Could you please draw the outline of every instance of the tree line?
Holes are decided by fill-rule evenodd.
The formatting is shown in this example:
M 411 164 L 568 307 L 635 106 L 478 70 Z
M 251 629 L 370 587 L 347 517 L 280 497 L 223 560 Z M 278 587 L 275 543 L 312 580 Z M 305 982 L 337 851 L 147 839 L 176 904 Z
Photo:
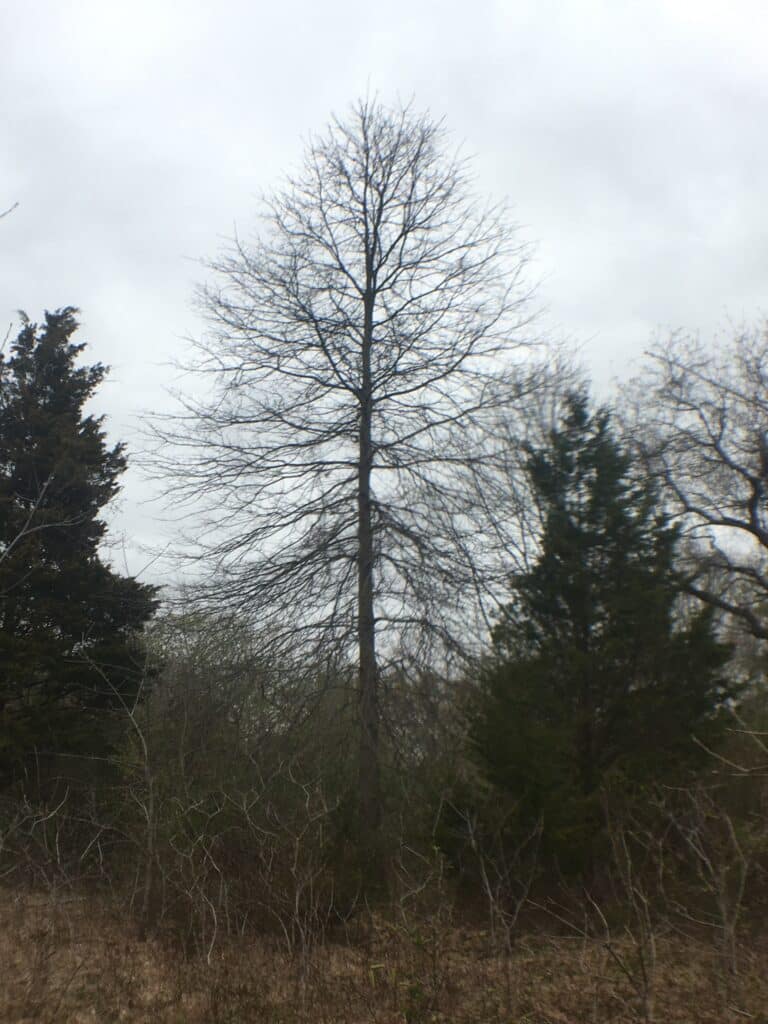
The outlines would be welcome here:
M 759 325 L 712 349 L 681 333 L 653 346 L 637 378 L 622 385 L 612 403 L 597 403 L 585 375 L 537 337 L 526 248 L 503 210 L 477 199 L 468 164 L 447 152 L 444 126 L 413 111 L 364 101 L 309 143 L 302 169 L 267 200 L 262 228 L 254 239 L 237 238 L 209 266 L 212 281 L 197 296 L 207 325 L 187 364 L 207 385 L 147 426 L 155 443 L 154 468 L 184 519 L 176 551 L 184 587 L 160 589 L 114 571 L 104 555 L 105 514 L 127 465 L 124 445 L 108 446 L 102 418 L 85 411 L 108 370 L 83 363 L 75 308 L 46 313 L 40 325 L 26 319 L 0 362 L 0 760 L 5 846 L 27 870 L 41 871 L 55 817 L 68 870 L 113 871 L 146 928 L 175 909 L 203 946 L 256 900 L 291 945 L 309 942 L 320 922 L 407 873 L 406 858 L 440 855 L 457 878 L 468 879 L 507 929 L 535 885 L 566 877 L 598 892 L 602 875 L 632 849 L 650 851 L 661 820 L 674 849 L 683 849 L 711 793 L 700 789 L 726 762 L 753 787 L 726 811 L 744 835 L 757 828 L 765 662 L 768 525 L 768 333 Z

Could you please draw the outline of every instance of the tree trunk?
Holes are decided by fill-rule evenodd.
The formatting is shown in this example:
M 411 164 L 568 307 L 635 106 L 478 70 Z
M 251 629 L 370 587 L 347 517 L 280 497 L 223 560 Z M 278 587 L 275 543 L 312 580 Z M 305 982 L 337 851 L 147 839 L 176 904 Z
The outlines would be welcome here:
M 380 787 L 378 678 L 375 643 L 374 590 L 373 568 L 374 554 L 371 494 L 371 474 L 373 462 L 372 425 L 372 399 L 370 374 L 373 312 L 373 298 L 370 290 L 365 299 L 365 319 L 363 343 L 363 368 L 360 401 L 358 481 L 358 622 L 360 739 L 359 760 L 359 801 L 360 831 L 363 844 L 372 846 L 381 821 L 381 794 Z
M 579 768 L 581 793 L 584 800 L 584 873 L 588 888 L 594 884 L 596 876 L 595 851 L 594 840 L 596 824 L 594 817 L 594 810 L 591 801 L 597 787 L 597 777 L 595 761 L 595 751 L 594 720 L 595 714 L 592 683 L 589 673 L 585 673 L 582 681 L 581 704 L 582 721 L 580 726 L 579 749 L 580 764 Z

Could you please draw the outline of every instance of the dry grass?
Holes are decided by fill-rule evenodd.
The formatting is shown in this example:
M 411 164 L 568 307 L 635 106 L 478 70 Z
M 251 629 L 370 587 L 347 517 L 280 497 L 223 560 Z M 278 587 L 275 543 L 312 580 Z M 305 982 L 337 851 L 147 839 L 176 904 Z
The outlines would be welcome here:
M 357 929 L 356 934 L 329 941 L 304 960 L 289 957 L 267 941 L 243 941 L 216 949 L 210 959 L 186 959 L 162 941 L 139 942 L 130 928 L 104 905 L 85 899 L 43 897 L 6 891 L 0 894 L 0 1021 L 13 1024 L 29 1021 L 74 1024 L 120 1022 L 163 1024 L 315 1024 L 464 1022 L 468 1024 L 606 1024 L 641 1020 L 638 1000 L 629 982 L 600 941 L 536 937 L 520 942 L 511 958 L 489 954 L 487 934 L 459 927 L 436 927 L 429 920 L 406 928 L 381 920 Z M 669 936 L 660 940 L 655 1020 L 662 1024 L 728 1024 L 747 1021 L 768 1024 L 768 952 L 754 944 L 742 954 L 740 975 L 724 982 L 709 948 Z

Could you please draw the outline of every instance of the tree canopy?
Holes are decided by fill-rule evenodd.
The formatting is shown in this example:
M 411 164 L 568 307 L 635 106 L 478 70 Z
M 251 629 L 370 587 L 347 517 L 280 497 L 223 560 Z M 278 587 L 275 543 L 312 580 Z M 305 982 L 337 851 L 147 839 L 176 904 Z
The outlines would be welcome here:
M 6 358 L 0 359 L 0 744 L 0 770 L 6 773 L 34 750 L 49 753 L 98 749 L 106 725 L 97 713 L 131 694 L 139 650 L 131 647 L 131 637 L 152 615 L 156 603 L 154 588 L 115 573 L 103 560 L 99 547 L 107 529 L 101 513 L 115 495 L 127 463 L 123 445 L 108 446 L 101 418 L 83 412 L 105 375 L 104 365 L 77 366 L 84 344 L 70 341 L 78 326 L 73 307 L 46 314 L 43 325 L 25 321 Z
M 615 437 L 607 410 L 591 412 L 584 392 L 570 395 L 562 420 L 551 432 L 548 445 L 528 448 L 527 474 L 544 523 L 538 558 L 530 570 L 512 577 L 512 600 L 505 606 L 493 633 L 495 655 L 486 671 L 473 722 L 474 745 L 490 780 L 518 796 L 527 815 L 541 816 L 572 845 L 576 834 L 585 839 L 595 827 L 596 796 L 609 774 L 618 772 L 641 783 L 659 776 L 665 767 L 679 770 L 696 751 L 691 733 L 707 735 L 717 710 L 730 693 L 722 672 L 729 650 L 715 638 L 710 610 L 691 611 L 684 620 L 678 606 L 683 587 L 673 565 L 678 532 L 663 515 L 655 488 Z
M 632 433 L 641 455 L 665 491 L 669 504 L 681 517 L 689 541 L 688 588 L 692 594 L 729 615 L 762 641 L 768 639 L 768 358 L 768 323 L 740 330 L 716 349 L 680 332 L 653 347 L 642 374 L 623 391 L 632 409 Z

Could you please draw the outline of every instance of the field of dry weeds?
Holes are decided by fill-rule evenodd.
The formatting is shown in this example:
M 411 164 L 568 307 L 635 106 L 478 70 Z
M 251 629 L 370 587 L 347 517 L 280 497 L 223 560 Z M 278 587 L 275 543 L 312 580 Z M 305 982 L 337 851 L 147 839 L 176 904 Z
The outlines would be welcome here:
M 435 918 L 405 925 L 373 919 L 301 956 L 290 956 L 266 940 L 245 940 L 215 947 L 209 955 L 186 956 L 158 938 L 143 943 L 104 901 L 4 892 L 0 896 L 0 1020 L 13 1024 L 29 1021 L 75 1024 L 119 1022 L 165 1024 L 299 1024 L 461 1022 L 465 1024 L 603 1024 L 653 1020 L 663 1024 L 768 1024 L 768 948 L 755 942 L 741 954 L 738 975 L 724 977 L 707 946 L 669 934 L 658 937 L 653 978 L 640 998 L 639 970 L 631 940 L 624 936 L 608 946 L 604 939 L 533 936 L 520 940 L 510 955 L 493 954 L 488 934 Z

